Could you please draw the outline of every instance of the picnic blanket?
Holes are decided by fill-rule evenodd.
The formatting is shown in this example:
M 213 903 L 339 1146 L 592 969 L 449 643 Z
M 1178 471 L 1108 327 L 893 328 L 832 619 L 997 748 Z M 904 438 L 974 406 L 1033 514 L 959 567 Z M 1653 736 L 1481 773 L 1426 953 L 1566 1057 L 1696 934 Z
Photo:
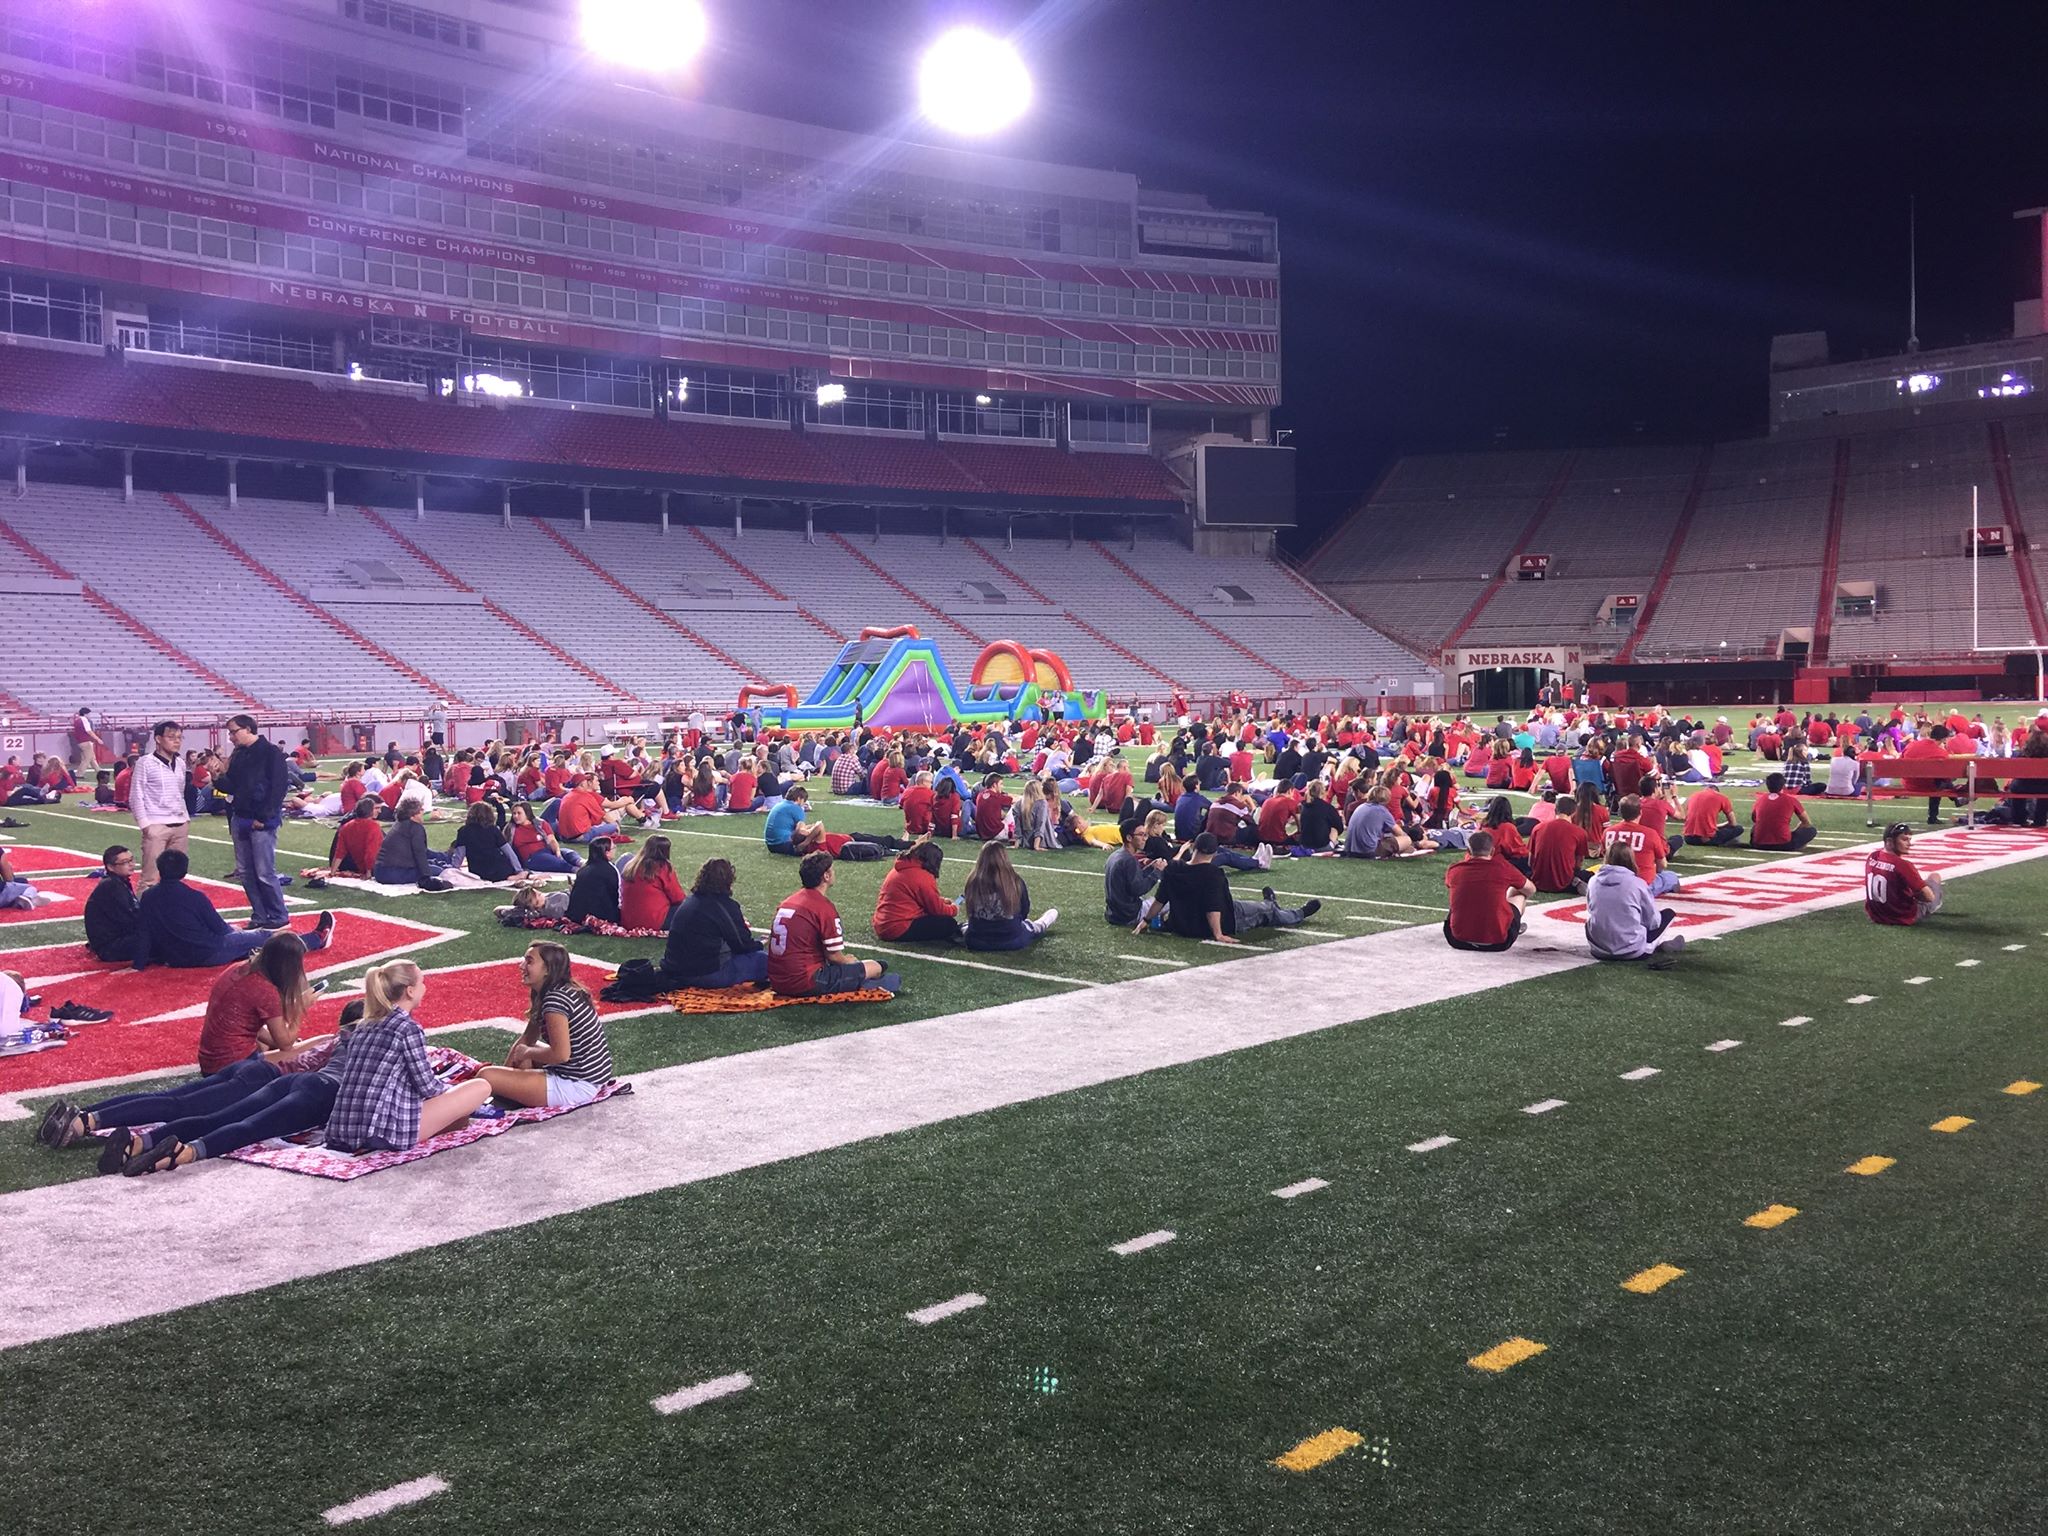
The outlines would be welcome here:
M 343 1182 L 413 1162 L 502 1133 L 519 1125 L 538 1123 L 588 1106 L 578 1105 L 555 1108 L 520 1108 L 509 1110 L 500 1118 L 488 1120 L 473 1119 L 402 1151 L 353 1154 L 327 1148 L 319 1131 L 294 1139 L 274 1139 L 226 1154 L 233 1160 Z M 471 1079 L 484 1063 L 448 1048 L 429 1046 L 427 1056 L 437 1075 L 452 1084 Z M 604 1085 L 590 1104 L 633 1092 L 631 1083 L 616 1079 Z
M 417 883 L 392 884 L 351 876 L 330 875 L 323 879 L 326 887 L 366 892 L 386 897 L 401 897 L 425 894 L 449 894 L 449 892 L 424 892 Z M 494 882 L 481 879 L 461 868 L 451 868 L 441 872 L 440 878 L 449 882 L 453 890 L 475 890 L 484 889 L 505 890 L 513 888 L 514 881 Z M 570 878 L 560 874 L 527 873 L 514 878 L 521 883 L 550 883 Z
M 756 1012 L 799 1005 L 882 1002 L 890 1000 L 894 994 L 880 988 L 865 988 L 857 991 L 800 997 L 778 995 L 768 989 L 743 985 L 727 989 L 683 988 L 658 994 L 654 1001 L 668 1003 L 680 1013 L 693 1014 Z
M 586 934 L 619 938 L 664 938 L 667 932 L 666 928 L 630 928 L 596 917 L 579 920 L 539 916 L 514 909 L 500 909 L 500 920 L 505 926 L 519 929 L 557 931 L 569 935 Z

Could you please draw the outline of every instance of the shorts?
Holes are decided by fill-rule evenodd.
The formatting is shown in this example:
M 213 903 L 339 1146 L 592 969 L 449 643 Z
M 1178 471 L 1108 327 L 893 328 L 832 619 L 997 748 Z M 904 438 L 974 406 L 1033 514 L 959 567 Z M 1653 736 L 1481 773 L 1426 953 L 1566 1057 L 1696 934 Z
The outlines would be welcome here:
M 547 1076 L 547 1109 L 570 1108 L 591 1102 L 597 1095 L 602 1085 L 586 1080 L 549 1072 Z
M 820 965 L 813 973 L 812 995 L 822 995 L 861 990 L 867 984 L 864 964 L 856 962 Z

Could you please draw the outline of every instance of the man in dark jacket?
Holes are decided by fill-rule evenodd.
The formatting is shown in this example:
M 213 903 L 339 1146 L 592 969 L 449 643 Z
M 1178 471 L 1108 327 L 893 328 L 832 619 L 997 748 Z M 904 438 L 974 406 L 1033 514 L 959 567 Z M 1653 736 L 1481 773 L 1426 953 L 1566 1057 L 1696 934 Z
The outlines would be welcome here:
M 259 734 L 252 716 L 240 713 L 229 720 L 228 730 L 235 749 L 220 786 L 230 798 L 229 817 L 241 882 L 251 904 L 250 930 L 276 930 L 288 927 L 288 916 L 276 867 L 276 839 L 283 817 L 283 802 L 292 780 L 282 749 Z
M 138 931 L 138 908 L 133 883 L 137 865 L 133 853 L 123 845 L 108 846 L 103 855 L 104 874 L 87 899 L 83 913 L 87 949 L 102 961 L 133 961 Z
M 137 903 L 137 933 L 132 967 L 139 971 L 156 962 L 184 968 L 206 968 L 231 964 L 260 948 L 270 935 L 262 930 L 235 931 L 223 920 L 205 893 L 186 883 L 190 859 L 180 850 L 168 849 L 159 858 L 159 880 Z M 322 912 L 313 931 L 302 936 L 308 952 L 326 948 L 337 921 L 332 912 Z

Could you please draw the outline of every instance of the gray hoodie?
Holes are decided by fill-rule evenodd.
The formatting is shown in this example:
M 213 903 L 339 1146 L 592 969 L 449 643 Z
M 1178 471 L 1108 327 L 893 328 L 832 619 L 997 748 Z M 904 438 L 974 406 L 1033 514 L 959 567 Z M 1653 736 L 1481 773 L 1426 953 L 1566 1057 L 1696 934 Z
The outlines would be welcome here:
M 1585 933 L 1595 956 L 1602 959 L 1638 959 L 1650 952 L 1649 935 L 1659 922 L 1659 913 L 1647 883 L 1632 870 L 1603 864 L 1594 874 L 1589 885 Z

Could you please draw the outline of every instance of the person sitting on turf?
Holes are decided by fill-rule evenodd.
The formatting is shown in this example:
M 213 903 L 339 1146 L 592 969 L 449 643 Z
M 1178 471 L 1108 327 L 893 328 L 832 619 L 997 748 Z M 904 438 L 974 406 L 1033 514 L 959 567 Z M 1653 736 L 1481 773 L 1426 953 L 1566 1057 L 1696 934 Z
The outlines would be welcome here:
M 969 950 L 1011 951 L 1029 948 L 1058 918 L 1057 908 L 1048 908 L 1042 917 L 1032 920 L 1028 887 L 1012 866 L 1006 846 L 999 842 L 985 843 L 964 886 L 961 907 L 967 917 L 964 942 Z
M 732 893 L 735 879 L 734 865 L 723 859 L 711 859 L 701 865 L 689 894 L 671 915 L 660 969 L 665 983 L 672 986 L 719 989 L 766 982 L 767 956 Z
M 932 784 L 932 774 L 927 770 L 921 770 L 912 776 L 900 795 L 899 805 L 903 815 L 906 835 L 914 839 L 931 835 L 934 830 L 934 805 L 936 797 Z
M 1855 798 L 1860 794 L 1861 766 L 1854 743 L 1845 741 L 1828 764 L 1824 795 L 1829 798 Z
M 351 1034 L 326 1132 L 327 1146 L 342 1152 L 403 1151 L 466 1120 L 491 1097 L 492 1085 L 481 1076 L 458 1086 L 445 1085 L 433 1072 L 426 1051 L 424 1031 L 415 1016 L 428 991 L 421 967 L 409 960 L 393 960 L 373 969 L 365 978 L 366 1018 Z
M 509 838 L 499 827 L 495 810 L 488 800 L 480 800 L 469 806 L 465 821 L 455 836 L 449 851 L 450 859 L 460 862 L 472 876 L 485 881 L 502 882 L 510 880 L 520 872 L 520 867 L 509 846 Z
M 637 930 L 666 929 L 674 909 L 683 901 L 685 895 L 673 871 L 671 847 L 668 837 L 657 834 L 649 837 L 644 847 L 620 866 L 621 898 L 621 926 Z
M 330 844 L 329 859 L 326 866 L 305 872 L 310 879 L 321 879 L 340 876 L 372 879 L 385 834 L 377 817 L 381 803 L 375 795 L 364 794 L 337 828 Z
M 1734 817 L 1730 800 L 1717 788 L 1709 785 L 1694 791 L 1686 801 L 1682 831 L 1687 844 L 1706 846 L 1725 846 L 1737 843 L 1744 831 Z
M 1626 846 L 1630 851 L 1639 875 L 1650 887 L 1652 896 L 1660 896 L 1679 889 L 1679 876 L 1668 868 L 1669 847 L 1660 831 L 1640 820 L 1641 802 L 1637 795 L 1623 796 L 1619 804 L 1620 819 L 1609 823 L 1605 829 L 1603 845 L 1608 848 L 1618 845 Z
M 294 933 L 269 933 L 260 950 L 221 974 L 210 989 L 197 1047 L 197 1064 L 202 1074 L 213 1074 L 259 1051 L 285 1053 L 293 1051 L 314 993 L 305 971 L 306 944 Z
M 16 876 L 11 867 L 7 850 L 0 847 L 0 909 L 33 909 L 39 905 L 39 894 L 32 882 Z
M 1134 826 L 1124 829 L 1122 845 L 1108 858 L 1104 873 L 1106 922 L 1128 929 L 1140 921 L 1146 898 L 1159 881 L 1169 860 L 1149 857 L 1145 847 L 1149 834 L 1141 827 Z
M 580 923 L 593 918 L 615 924 L 620 923 L 622 914 L 622 884 L 619 870 L 611 862 L 612 840 L 600 836 L 589 845 L 589 858 L 572 881 L 566 915 L 569 921 Z
M 1765 778 L 1763 794 L 1756 797 L 1752 804 L 1750 847 L 1782 851 L 1797 851 L 1812 842 L 1818 832 L 1796 795 L 1787 792 L 1785 775 L 1774 772 Z
M 932 805 L 932 831 L 934 836 L 957 840 L 962 834 L 963 822 L 968 815 L 966 800 L 962 794 L 957 776 L 953 770 L 949 769 L 934 782 Z
M 599 837 L 616 838 L 620 829 L 618 818 L 634 809 L 629 802 L 608 802 L 592 789 L 584 777 L 579 774 L 570 777 L 555 810 L 554 821 L 561 841 L 576 843 L 592 843 Z
M 1505 861 L 1525 878 L 1530 875 L 1529 847 L 1515 819 L 1511 802 L 1502 794 L 1490 800 L 1485 813 L 1482 829 L 1491 835 L 1495 857 Z
M 136 870 L 135 856 L 123 845 L 112 845 L 103 851 L 103 874 L 86 901 L 83 913 L 86 946 L 91 954 L 102 961 L 133 962 L 139 920 L 138 905 L 133 883 Z
M 1143 933 L 1155 911 L 1162 909 L 1165 929 L 1180 936 L 1234 945 L 1241 942 L 1237 934 L 1264 926 L 1295 927 L 1320 910 L 1321 900 L 1312 899 L 1298 908 L 1281 908 L 1271 887 L 1266 887 L 1257 903 L 1232 897 L 1224 870 L 1213 861 L 1219 847 L 1213 834 L 1205 832 L 1186 845 L 1162 873 L 1157 895 L 1147 899 L 1133 931 Z
M 1419 841 L 1405 830 L 1391 808 L 1391 793 L 1385 784 L 1376 784 L 1353 810 L 1347 822 L 1342 852 L 1345 857 L 1374 859 L 1395 857 L 1416 852 L 1435 852 L 1438 844 L 1426 835 Z
M 1585 931 L 1593 956 L 1600 961 L 1621 961 L 1651 958 L 1652 969 L 1667 969 L 1686 944 L 1682 934 L 1663 939 L 1675 916 L 1673 909 L 1657 909 L 1651 886 L 1638 873 L 1636 854 L 1625 841 L 1611 843 L 1588 886 Z
M 273 931 L 231 929 L 205 894 L 188 884 L 189 856 L 184 851 L 168 847 L 158 858 L 158 882 L 138 898 L 133 969 L 144 970 L 153 962 L 180 968 L 210 968 L 234 963 L 261 949 Z M 335 913 L 323 911 L 303 941 L 308 951 L 326 948 L 336 927 Z
M 936 880 L 944 860 L 943 850 L 930 840 L 921 840 L 902 853 L 882 882 L 871 924 L 878 939 L 891 942 L 903 940 L 960 942 L 964 935 L 957 918 L 960 906 L 943 898 Z
M 1568 796 L 1557 803 L 1555 814 L 1538 825 L 1530 836 L 1530 879 L 1539 892 L 1557 894 L 1575 890 L 1583 892 L 1592 874 L 1585 864 L 1591 846 L 1588 834 L 1575 818 L 1577 806 L 1574 797 Z
M 509 811 L 509 827 L 512 851 L 522 868 L 533 873 L 574 873 L 583 863 L 580 855 L 562 848 L 553 829 L 536 812 L 529 802 L 514 802 Z
M 973 802 L 973 823 L 975 836 L 984 840 L 995 840 L 1006 834 L 1006 821 L 1014 802 L 1013 797 L 1004 791 L 1000 773 L 990 773 L 985 776 L 981 789 L 975 794 Z
M 378 883 L 390 885 L 417 885 L 421 891 L 446 891 L 454 887 L 442 877 L 442 871 L 453 862 L 452 858 L 433 852 L 428 846 L 418 803 L 402 797 L 394 808 L 391 830 L 383 840 L 373 870 L 373 877 Z
M 1024 852 L 1056 851 L 1059 846 L 1051 811 L 1046 801 L 1040 781 L 1033 778 L 1025 780 L 1021 795 L 1012 808 L 1006 835 Z
M 1865 859 L 1865 914 L 1876 924 L 1891 926 L 1912 926 L 1941 910 L 1944 890 L 1939 875 L 1923 875 L 1910 860 L 1913 832 L 1909 824 L 1900 821 L 1886 828 L 1881 849 L 1875 850 Z
M 1331 800 L 1328 787 L 1319 779 L 1309 781 L 1298 816 L 1295 844 L 1314 853 L 1329 852 L 1339 844 L 1345 829 L 1345 818 Z
M 522 960 L 522 976 L 529 993 L 528 1021 L 520 1039 L 510 1047 L 505 1065 L 483 1067 L 477 1077 L 488 1086 L 489 1094 L 526 1107 L 567 1108 L 590 1102 L 614 1076 L 614 1065 L 606 1032 L 590 993 L 574 978 L 570 952 L 558 942 L 543 940 L 530 944 Z
M 878 961 L 863 961 L 846 953 L 840 915 L 828 896 L 835 877 L 833 856 L 823 848 L 804 855 L 799 868 L 801 888 L 779 905 L 771 925 L 768 967 L 769 985 L 780 996 L 822 996 L 855 991 L 872 984 L 894 994 L 900 987 L 900 976 L 883 970 Z
M 1495 834 L 1483 829 L 1470 833 L 1466 857 L 1448 866 L 1444 878 L 1449 897 L 1449 912 L 1443 925 L 1443 936 L 1453 949 L 1480 952 L 1501 952 L 1512 948 L 1522 932 L 1527 900 L 1535 891 L 1523 872 L 1496 854 Z

